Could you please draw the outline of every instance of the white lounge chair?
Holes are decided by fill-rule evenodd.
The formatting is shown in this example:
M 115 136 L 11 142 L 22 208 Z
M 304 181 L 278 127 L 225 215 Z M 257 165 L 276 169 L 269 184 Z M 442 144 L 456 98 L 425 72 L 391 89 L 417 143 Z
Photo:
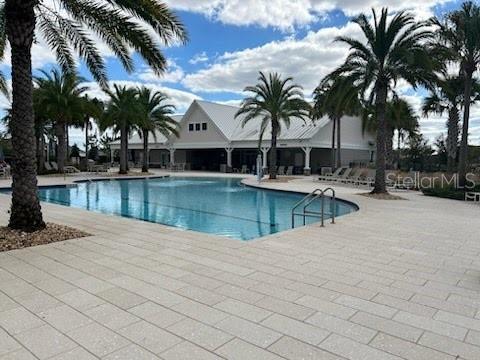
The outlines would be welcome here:
M 58 171 L 58 164 L 56 162 L 52 161 L 53 162 L 50 162 L 52 170 L 59 172 Z
M 285 166 L 278 166 L 277 170 L 277 174 L 280 175 L 285 175 Z
M 348 177 L 339 179 L 338 181 L 342 183 L 348 184 L 351 183 L 355 183 L 360 180 L 361 180 L 361 177 L 364 171 L 365 170 L 361 168 L 357 168 Z
M 338 177 L 346 168 L 347 167 L 339 167 L 332 173 L 319 176 L 319 180 L 322 181 L 328 181 Z
M 331 181 L 339 182 L 343 182 L 346 181 L 352 172 L 354 170 L 351 168 L 346 168 L 344 172 L 336 178 L 332 178 Z
M 51 165 L 49 164 L 51 163 L 45 162 L 44 165 L 45 170 L 49 171 L 53 171 L 53 169 Z
M 287 170 L 286 171 L 285 175 L 293 175 L 293 171 L 294 167 L 292 166 L 288 166 Z

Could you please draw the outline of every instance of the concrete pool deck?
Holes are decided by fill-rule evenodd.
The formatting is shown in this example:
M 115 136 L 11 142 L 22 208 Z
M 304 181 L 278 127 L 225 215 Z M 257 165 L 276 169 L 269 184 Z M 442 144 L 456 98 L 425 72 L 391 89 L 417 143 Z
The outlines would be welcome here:
M 245 242 L 115 216 L 111 216 L 46 203 L 42 204 L 46 220 L 71 226 L 92 233 L 91 237 L 0 253 L 0 359 L 212 359 L 387 359 L 454 359 L 477 360 L 480 356 L 480 205 L 426 197 L 414 192 L 397 193 L 407 200 L 381 201 L 358 195 L 362 190 L 336 186 L 338 197 L 358 203 L 361 211 L 339 218 L 336 225 L 304 227 Z M 308 192 L 321 185 L 310 178 L 300 178 L 287 183 L 263 183 L 268 188 Z M 0 194 L 0 224 L 7 224 L 9 196 Z M 40 185 L 63 184 L 63 178 L 41 178 Z M 214 175 L 219 174 L 178 173 L 178 175 Z M 252 176 L 246 183 L 255 184 Z

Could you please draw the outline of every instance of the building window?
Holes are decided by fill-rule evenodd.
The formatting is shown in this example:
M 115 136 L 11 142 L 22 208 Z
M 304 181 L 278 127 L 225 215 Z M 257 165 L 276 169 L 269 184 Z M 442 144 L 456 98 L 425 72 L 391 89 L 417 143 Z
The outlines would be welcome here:
M 189 124 L 189 131 L 194 131 L 194 124 Z
M 195 129 L 196 131 L 200 131 L 200 123 L 196 123 L 195 125 Z
M 202 130 L 205 131 L 207 130 L 207 123 L 205 122 L 203 123 L 202 124 Z

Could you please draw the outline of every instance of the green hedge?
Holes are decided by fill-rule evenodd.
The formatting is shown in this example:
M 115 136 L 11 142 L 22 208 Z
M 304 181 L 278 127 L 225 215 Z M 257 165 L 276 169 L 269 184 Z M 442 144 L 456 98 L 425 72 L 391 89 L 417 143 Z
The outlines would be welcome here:
M 462 189 L 458 189 L 453 186 L 439 187 L 428 188 L 422 189 L 423 194 L 428 196 L 432 196 L 457 200 L 465 200 L 465 192 L 480 192 L 480 185 L 477 185 L 474 189 L 470 189 L 466 190 Z

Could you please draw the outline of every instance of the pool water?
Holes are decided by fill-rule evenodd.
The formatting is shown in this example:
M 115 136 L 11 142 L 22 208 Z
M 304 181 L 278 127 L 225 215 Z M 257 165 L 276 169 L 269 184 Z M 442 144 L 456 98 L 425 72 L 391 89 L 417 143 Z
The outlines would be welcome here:
M 238 178 L 215 178 L 170 177 L 164 178 L 100 181 L 79 183 L 72 187 L 60 187 L 40 188 L 39 193 L 40 199 L 47 202 L 75 207 L 103 213 L 119 215 L 172 226 L 244 240 L 248 240 L 275 233 L 291 228 L 291 208 L 304 196 L 300 194 L 259 189 L 243 186 Z M 336 214 L 339 216 L 357 210 L 354 206 L 346 202 L 336 201 Z M 330 200 L 326 200 L 325 205 L 327 219 L 331 215 L 332 207 Z M 318 218 L 308 218 L 307 223 L 317 222 Z M 299 216 L 295 224 L 301 224 L 304 220 Z

